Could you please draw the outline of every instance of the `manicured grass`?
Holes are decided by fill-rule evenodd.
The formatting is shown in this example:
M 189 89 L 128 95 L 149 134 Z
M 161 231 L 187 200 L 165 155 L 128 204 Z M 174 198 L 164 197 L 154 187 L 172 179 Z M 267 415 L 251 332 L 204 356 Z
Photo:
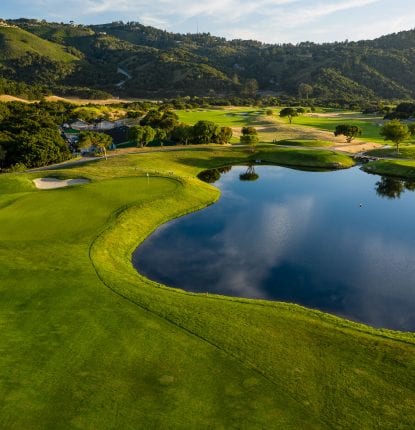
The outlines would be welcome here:
M 383 175 L 393 176 L 406 179 L 415 179 L 415 161 L 409 160 L 379 160 L 374 162 L 371 162 L 363 166 L 363 169 L 368 172 Z
M 384 143 L 384 139 L 380 136 L 379 132 L 381 127 L 380 126 L 383 122 L 382 118 L 375 118 L 372 116 L 367 116 L 367 120 L 363 115 L 349 113 L 349 114 L 338 114 L 333 113 L 333 117 L 316 117 L 303 115 L 293 119 L 293 124 L 313 127 L 334 132 L 336 126 L 340 124 L 350 124 L 358 126 L 363 130 L 361 138 L 363 140 L 368 140 L 380 143 Z
M 313 139 L 288 139 L 286 140 L 281 140 L 276 142 L 277 145 L 288 146 L 309 147 L 328 147 L 333 146 L 333 143 L 328 141 Z
M 412 428 L 415 423 L 415 335 L 377 330 L 294 305 L 187 293 L 154 283 L 137 274 L 131 265 L 131 251 L 163 222 L 214 202 L 219 196 L 217 189 L 196 179 L 195 175 L 203 169 L 265 157 L 275 162 L 298 158 L 319 164 L 333 162 L 338 156 L 330 151 L 282 148 L 273 151 L 260 148 L 255 156 L 241 149 L 196 148 L 183 151 L 150 153 L 120 157 L 44 174 L 50 176 L 90 178 L 91 184 L 53 191 L 36 191 L 29 180 L 42 174 L 0 175 L 0 323 L 3 329 L 0 339 L 0 421 L 6 429 L 128 429 L 281 428 L 285 429 L 380 428 Z
M 221 126 L 240 127 L 247 125 L 257 126 L 267 124 L 268 122 L 265 113 L 266 109 L 260 108 L 255 108 L 243 107 L 241 108 L 227 108 L 205 109 L 182 110 L 176 111 L 179 117 L 180 121 L 192 125 L 201 120 L 207 120 L 212 121 Z
M 347 168 L 352 166 L 356 163 L 349 156 L 333 151 L 313 149 L 300 149 L 282 148 L 274 149 L 262 148 L 264 149 L 259 149 L 259 153 L 254 157 L 260 159 L 264 162 L 279 164 L 284 165 L 320 168 Z

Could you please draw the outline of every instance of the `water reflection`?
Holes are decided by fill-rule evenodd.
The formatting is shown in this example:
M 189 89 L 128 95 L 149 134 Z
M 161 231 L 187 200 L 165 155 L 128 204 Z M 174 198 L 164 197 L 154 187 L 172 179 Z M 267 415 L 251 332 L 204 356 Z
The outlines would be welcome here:
M 376 192 L 379 196 L 384 197 L 389 199 L 393 199 L 400 198 L 401 194 L 403 193 L 405 189 L 404 182 L 400 180 L 390 177 L 382 177 L 381 180 L 376 183 Z
M 239 177 L 241 181 L 255 181 L 259 179 L 259 175 L 255 172 L 255 166 L 252 164 L 248 166 L 246 172 L 240 174 Z
M 198 178 L 205 182 L 210 183 L 214 183 L 218 181 L 221 177 L 221 174 L 224 174 L 231 171 L 232 167 L 233 166 L 225 166 L 225 167 L 213 169 L 206 170 L 199 173 Z
M 328 173 L 304 172 L 279 167 L 256 166 L 260 179 L 249 184 L 238 179 L 247 172 L 247 167 L 235 167 L 217 182 L 223 196 L 214 206 L 171 222 L 155 233 L 134 253 L 133 264 L 143 273 L 151 278 L 169 285 L 197 292 L 209 292 L 237 296 L 289 301 L 316 308 L 377 326 L 408 330 L 415 330 L 415 233 L 412 227 L 412 221 L 415 211 L 414 193 L 403 192 L 415 184 L 392 185 L 387 179 L 365 174 L 358 169 Z M 396 224 L 396 213 L 401 221 Z M 382 192 L 373 193 L 374 187 Z
M 382 176 L 380 180 L 376 184 L 376 193 L 381 197 L 392 199 L 396 199 L 401 197 L 402 193 L 406 190 L 411 191 L 415 191 L 415 181 L 406 181 L 399 179 L 391 177 Z

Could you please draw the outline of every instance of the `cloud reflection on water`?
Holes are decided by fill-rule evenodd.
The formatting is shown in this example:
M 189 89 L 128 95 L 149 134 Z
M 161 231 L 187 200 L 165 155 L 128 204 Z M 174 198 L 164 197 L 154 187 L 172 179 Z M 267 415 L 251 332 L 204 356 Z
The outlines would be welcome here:
M 151 237 L 136 253 L 134 259 L 136 267 L 149 277 L 169 285 L 190 290 L 246 297 L 291 301 L 378 326 L 415 330 L 415 316 L 412 310 L 415 306 L 415 234 L 411 227 L 415 204 L 413 193 L 407 193 L 399 200 L 382 199 L 377 196 L 373 186 L 378 178 L 355 169 L 330 173 L 310 173 L 275 167 L 258 167 L 260 180 L 248 183 L 240 182 L 238 178 L 244 168 L 235 168 L 223 176 L 218 184 L 222 192 L 222 198 L 218 203 L 202 211 L 171 222 Z M 407 214 L 399 217 L 399 224 L 395 223 L 396 213 Z M 366 202 L 363 208 L 358 205 L 360 201 Z

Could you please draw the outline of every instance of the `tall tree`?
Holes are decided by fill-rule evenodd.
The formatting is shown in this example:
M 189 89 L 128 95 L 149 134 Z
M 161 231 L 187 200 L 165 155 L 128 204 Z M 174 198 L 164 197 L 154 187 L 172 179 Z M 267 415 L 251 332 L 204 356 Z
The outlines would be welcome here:
M 193 127 L 183 123 L 179 125 L 172 131 L 171 136 L 172 140 L 177 143 L 186 145 L 191 141 L 193 134 Z
M 257 131 L 254 127 L 248 126 L 247 127 L 243 127 L 241 131 L 242 134 L 240 138 L 240 144 L 250 146 L 251 151 L 254 152 L 256 144 L 259 142 Z
M 393 120 L 388 122 L 382 127 L 380 131 L 380 135 L 384 137 L 384 140 L 389 140 L 396 144 L 397 154 L 399 154 L 399 144 L 409 138 L 410 132 L 407 125 L 402 123 L 398 120 Z
M 146 146 L 153 141 L 156 135 L 156 131 L 150 126 L 146 125 L 147 126 L 134 126 L 130 128 L 129 136 L 130 140 L 134 142 L 137 146 L 142 147 Z
M 310 85 L 305 83 L 301 83 L 298 88 L 299 96 L 301 99 L 305 98 L 308 100 L 310 95 L 313 93 L 313 87 Z

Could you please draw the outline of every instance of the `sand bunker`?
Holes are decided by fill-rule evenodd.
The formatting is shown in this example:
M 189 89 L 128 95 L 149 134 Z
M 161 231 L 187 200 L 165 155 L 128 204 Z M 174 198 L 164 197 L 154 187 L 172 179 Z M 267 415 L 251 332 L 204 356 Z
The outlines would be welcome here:
M 42 190 L 61 188 L 88 183 L 91 181 L 84 179 L 68 179 L 62 180 L 55 178 L 48 178 L 42 178 L 34 179 L 33 181 L 35 185 L 38 189 L 44 189 Z

